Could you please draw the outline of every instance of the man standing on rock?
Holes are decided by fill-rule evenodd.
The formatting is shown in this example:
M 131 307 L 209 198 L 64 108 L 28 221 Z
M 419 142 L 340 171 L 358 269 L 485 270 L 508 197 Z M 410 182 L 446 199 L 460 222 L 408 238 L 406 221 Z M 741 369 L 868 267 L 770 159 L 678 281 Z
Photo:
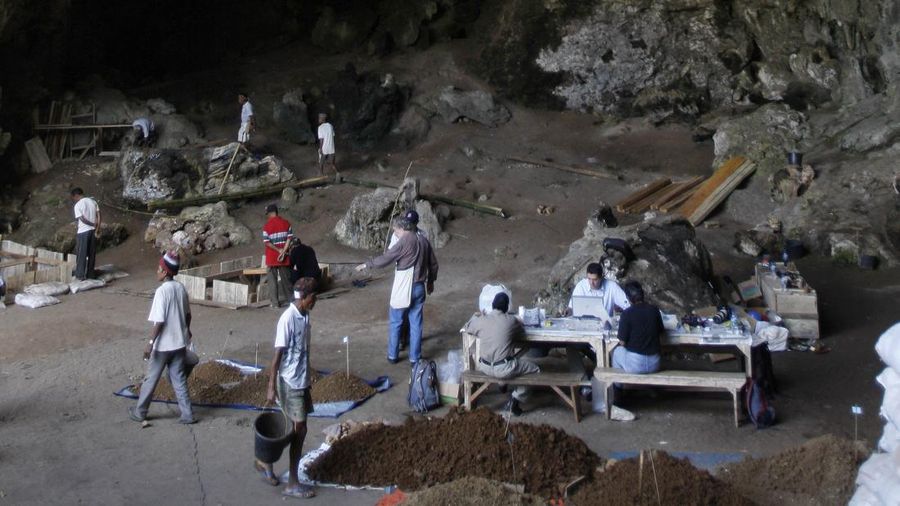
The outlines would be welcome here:
M 281 316 L 276 326 L 275 351 L 270 368 L 267 396 L 267 401 L 274 402 L 276 397 L 285 416 L 291 420 L 293 428 L 289 451 L 289 481 L 282 493 L 285 497 L 310 498 L 315 496 L 314 488 L 299 483 L 298 467 L 307 430 L 307 414 L 313 411 L 313 401 L 310 395 L 310 380 L 309 376 L 310 362 L 309 352 L 311 335 L 309 313 L 316 304 L 316 282 L 310 278 L 302 278 L 293 285 L 293 294 L 294 300 Z M 274 473 L 272 465 L 255 460 L 255 468 L 267 483 L 276 486 L 280 483 Z
M 96 243 L 100 233 L 101 217 L 99 207 L 95 200 L 85 196 L 81 188 L 77 187 L 70 190 L 70 196 L 74 204 L 74 214 L 77 225 L 76 244 L 75 248 L 76 258 L 76 267 L 73 277 L 82 280 L 93 277 L 94 273 L 96 250 Z
M 136 406 L 127 410 L 132 421 L 141 422 L 145 420 L 153 394 L 164 369 L 167 368 L 170 382 L 176 395 L 181 415 L 178 423 L 187 424 L 196 424 L 188 391 L 185 369 L 188 345 L 192 336 L 190 331 L 191 315 L 187 291 L 183 285 L 174 279 L 179 270 L 180 258 L 176 252 L 167 252 L 160 260 L 157 272 L 157 279 L 162 283 L 155 292 L 148 320 L 153 323 L 150 340 L 144 351 L 144 359 L 149 361 L 148 371 L 142 384 Z
M 269 288 L 270 307 L 277 308 L 291 300 L 291 273 L 289 251 L 290 243 L 294 237 L 290 223 L 279 216 L 277 205 L 269 204 L 265 210 L 268 218 L 263 228 L 263 240 L 265 248 L 265 262 L 267 269 L 267 276 L 266 281 Z
M 324 169 L 326 164 L 330 166 L 333 172 L 337 173 L 335 162 L 335 153 L 334 130 L 332 125 L 327 120 L 327 115 L 321 112 L 318 116 L 319 126 L 317 132 L 318 165 L 320 176 L 324 174 Z
M 255 130 L 256 126 L 253 108 L 248 95 L 245 93 L 239 93 L 238 97 L 238 101 L 241 106 L 241 126 L 238 135 L 238 141 L 246 147 L 250 140 L 250 136 Z
M 429 240 L 416 232 L 416 225 L 405 219 L 401 219 L 396 222 L 395 231 L 399 238 L 398 242 L 384 254 L 357 266 L 356 270 L 361 271 L 368 268 L 382 268 L 395 263 L 396 269 L 390 300 L 389 316 L 390 322 L 387 360 L 391 363 L 398 363 L 400 332 L 403 320 L 408 316 L 410 324 L 410 337 L 409 360 L 413 365 L 419 360 L 421 353 L 423 310 L 426 294 L 432 294 L 438 271 L 438 263 Z

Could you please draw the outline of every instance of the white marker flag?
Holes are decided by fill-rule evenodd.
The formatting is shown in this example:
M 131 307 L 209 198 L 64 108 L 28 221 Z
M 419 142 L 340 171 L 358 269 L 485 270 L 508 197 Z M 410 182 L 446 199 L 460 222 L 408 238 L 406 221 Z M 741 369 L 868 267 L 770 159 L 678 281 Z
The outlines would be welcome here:
M 862 407 L 857 405 L 852 405 L 851 410 L 852 414 L 857 415 L 862 415 L 863 411 Z
M 349 343 L 349 336 L 344 336 L 342 339 L 342 343 L 346 344 Z

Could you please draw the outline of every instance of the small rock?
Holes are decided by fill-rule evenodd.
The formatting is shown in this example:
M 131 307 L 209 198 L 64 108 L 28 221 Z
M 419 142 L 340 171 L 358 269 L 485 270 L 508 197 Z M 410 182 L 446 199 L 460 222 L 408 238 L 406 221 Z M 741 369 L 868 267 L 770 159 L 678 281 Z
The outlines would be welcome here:
M 490 197 L 486 194 L 482 194 L 478 196 L 478 202 L 486 202 L 489 198 Z
M 294 188 L 288 187 L 282 191 L 280 205 L 285 208 L 289 208 L 299 200 L 299 194 Z
M 140 425 L 141 429 L 147 428 L 152 426 L 152 424 L 148 421 L 147 420 L 143 420 Z

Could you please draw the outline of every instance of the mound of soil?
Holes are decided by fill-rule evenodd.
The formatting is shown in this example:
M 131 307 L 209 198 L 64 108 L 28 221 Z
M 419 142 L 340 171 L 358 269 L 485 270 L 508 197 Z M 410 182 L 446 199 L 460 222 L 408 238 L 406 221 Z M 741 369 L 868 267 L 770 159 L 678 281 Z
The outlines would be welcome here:
M 642 477 L 639 490 L 640 461 L 637 457 L 616 462 L 606 468 L 595 473 L 592 480 L 580 486 L 571 499 L 571 504 L 578 506 L 600 505 L 609 506 L 627 506 L 642 504 L 729 506 L 751 506 L 755 503 L 741 496 L 732 486 L 718 480 L 705 471 L 697 469 L 686 459 L 677 459 L 664 452 L 653 451 L 651 464 L 650 452 L 645 452 Z
M 314 403 L 320 403 L 344 401 L 355 401 L 364 399 L 374 394 L 375 390 L 364 381 L 358 377 L 341 372 L 335 372 L 312 384 L 311 395 Z
M 517 493 L 499 482 L 477 477 L 467 477 L 447 483 L 433 486 L 409 495 L 403 506 L 457 506 L 461 505 L 474 506 L 544 506 L 547 502 L 534 495 Z
M 830 435 L 825 435 L 810 440 L 802 445 L 767 458 L 749 458 L 741 462 L 723 466 L 717 476 L 748 496 L 752 495 L 759 504 L 766 505 L 794 504 L 799 505 L 846 505 L 854 492 L 854 483 L 860 465 L 867 456 L 865 450 L 849 440 Z
M 238 382 L 242 380 L 243 376 L 238 368 L 227 365 L 214 361 L 209 361 L 198 364 L 192 371 L 189 381 L 203 382 L 209 384 L 224 384 Z
M 443 418 L 409 420 L 402 426 L 373 425 L 338 441 L 308 468 L 309 476 L 318 481 L 359 486 L 387 486 L 395 484 L 402 489 L 412 491 L 470 476 L 525 485 L 525 491 L 547 497 L 559 496 L 559 486 L 576 477 L 590 474 L 600 461 L 599 457 L 581 440 L 559 429 L 544 425 L 537 426 L 520 423 L 509 424 L 509 434 L 506 420 L 484 407 L 471 412 L 455 409 Z
M 209 361 L 196 365 L 188 379 L 188 391 L 192 401 L 213 404 L 221 404 L 226 402 L 227 391 L 222 385 L 241 381 L 242 376 L 239 369 L 213 361 Z M 173 389 L 169 381 L 167 371 L 165 371 L 156 388 L 153 398 L 159 400 L 173 401 L 177 400 Z M 137 394 L 140 390 L 140 382 L 131 388 Z

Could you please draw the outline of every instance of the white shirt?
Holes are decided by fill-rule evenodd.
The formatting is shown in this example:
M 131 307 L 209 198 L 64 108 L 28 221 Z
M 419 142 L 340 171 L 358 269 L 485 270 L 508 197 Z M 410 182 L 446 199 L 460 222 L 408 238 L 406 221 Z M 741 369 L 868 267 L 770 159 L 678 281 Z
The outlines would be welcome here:
M 335 154 L 334 135 L 333 127 L 330 123 L 326 122 L 318 126 L 318 138 L 321 142 L 321 153 L 324 155 Z
M 241 123 L 249 123 L 252 116 L 254 115 L 253 108 L 249 100 L 243 104 L 241 112 Z
M 393 232 L 388 247 L 388 249 L 392 248 L 399 240 L 399 238 L 395 232 Z M 427 234 L 422 230 L 417 228 L 417 235 L 419 235 L 428 239 Z
M 171 280 L 165 282 L 158 287 L 155 292 L 148 320 L 154 323 L 163 323 L 163 328 L 155 342 L 154 351 L 174 351 L 186 347 L 188 343 L 188 336 L 186 316 L 191 313 L 186 288 L 179 282 Z
M 91 198 L 87 197 L 83 197 L 74 204 L 74 215 L 78 225 L 77 233 L 89 232 L 94 230 L 96 226 L 90 226 L 79 220 L 79 217 L 83 217 L 92 223 L 96 224 L 98 219 L 98 204 Z
M 603 305 L 609 315 L 613 315 L 613 310 L 616 305 L 623 310 L 631 306 L 625 293 L 615 281 L 603 279 L 599 290 L 592 290 L 589 278 L 584 278 L 575 285 L 571 296 L 580 296 L 601 297 Z M 570 309 L 574 306 L 571 297 L 568 306 Z
M 148 118 L 139 118 L 134 120 L 132 124 L 132 128 L 139 128 L 142 132 L 144 139 L 148 138 L 150 134 L 154 129 L 155 127 L 152 121 Z
M 309 347 L 311 331 L 308 314 L 304 315 L 297 308 L 295 304 L 291 303 L 281 316 L 276 327 L 275 348 L 285 348 L 283 353 L 279 372 L 281 377 L 291 389 L 304 389 L 310 386 L 308 373 L 309 365 Z

